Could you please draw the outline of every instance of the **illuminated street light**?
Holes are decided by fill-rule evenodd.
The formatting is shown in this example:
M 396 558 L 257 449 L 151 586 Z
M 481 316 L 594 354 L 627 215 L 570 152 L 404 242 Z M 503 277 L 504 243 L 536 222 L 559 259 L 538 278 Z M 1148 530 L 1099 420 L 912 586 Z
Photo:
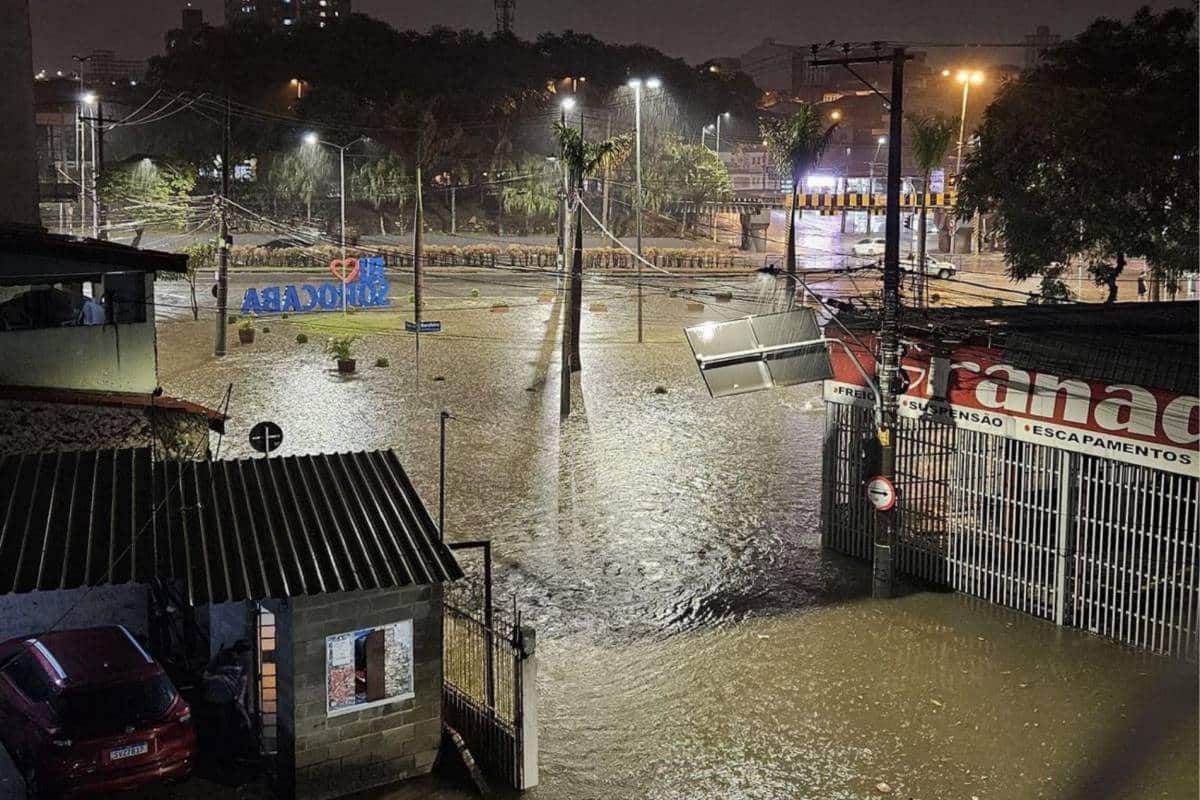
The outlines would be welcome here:
M 984 81 L 984 75 L 982 71 L 961 69 L 956 72 L 955 78 L 962 86 L 962 99 L 960 117 L 960 129 L 958 137 L 955 176 L 961 175 L 964 145 L 965 129 L 969 89 L 972 84 L 979 85 Z M 957 218 L 953 221 L 954 230 L 951 235 L 950 252 L 953 253 L 956 239 Z M 948 77 L 951 72 L 947 69 L 943 71 L 943 77 Z M 976 224 L 975 230 L 978 231 L 978 218 Z
M 341 257 L 344 262 L 346 255 L 346 217 L 345 154 L 347 149 L 360 142 L 370 142 L 369 137 L 361 136 L 344 145 L 340 145 L 320 139 L 317 133 L 311 131 L 304 134 L 303 141 L 309 146 L 323 145 L 339 151 L 340 181 L 340 233 Z M 343 282 L 343 311 L 346 312 L 345 286 Z
M 716 143 L 715 150 L 718 154 L 720 151 L 721 123 L 723 117 L 726 120 L 730 118 L 730 112 L 725 112 L 722 114 L 718 114 L 716 118 L 715 131 L 716 129 Z
M 561 108 L 563 112 L 568 112 L 573 110 L 576 105 L 576 100 L 572 97 L 564 97 L 560 103 Z
M 635 216 L 637 267 L 637 343 L 643 343 L 643 301 L 642 268 L 643 237 L 642 232 L 643 197 L 641 161 L 641 102 L 643 85 L 650 90 L 661 88 L 661 81 L 656 77 L 649 78 L 644 81 L 638 77 L 631 77 L 627 84 L 634 91 L 635 103 Z
M 831 112 L 830 116 L 832 120 L 836 121 L 840 120 L 842 116 L 842 112 L 836 109 Z
M 93 92 L 87 92 L 82 95 L 80 99 L 83 104 L 90 106 L 95 105 L 98 99 L 97 95 Z
M 304 135 L 303 139 L 306 144 L 311 145 L 316 145 L 320 143 L 320 140 L 318 134 L 314 132 L 309 132 Z

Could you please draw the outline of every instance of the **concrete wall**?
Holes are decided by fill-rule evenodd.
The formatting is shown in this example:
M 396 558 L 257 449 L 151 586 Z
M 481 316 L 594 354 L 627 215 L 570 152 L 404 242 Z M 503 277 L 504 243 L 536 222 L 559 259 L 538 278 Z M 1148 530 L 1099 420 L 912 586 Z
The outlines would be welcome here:
M 5 354 L 0 361 L 0 384 L 105 391 L 150 393 L 157 385 L 154 323 L 152 322 L 116 325 L 76 326 L 0 332 L 0 349 Z M 148 319 L 153 319 L 153 309 L 147 309 Z
M 65 451 L 76 451 L 151 446 L 152 440 L 161 455 L 187 459 L 203 458 L 208 454 L 210 435 L 207 421 L 203 416 L 172 409 L 141 409 L 65 403 L 30 402 L 21 400 L 0 400 L 0 457 L 14 454 Z
M 323 800 L 429 772 L 437 752 L 441 733 L 442 673 L 442 586 L 422 586 L 391 590 L 339 593 L 293 598 L 278 613 L 279 731 L 280 775 L 293 775 L 293 795 L 300 800 Z M 329 717 L 326 704 L 326 637 L 365 628 L 409 620 L 413 620 L 414 698 Z
M 148 609 L 147 588 L 139 583 L 113 586 L 101 586 L 88 590 L 43 591 L 18 594 L 0 595 L 0 641 L 36 633 L 57 625 L 58 629 L 67 629 L 116 624 L 121 624 L 144 641 L 148 631 Z

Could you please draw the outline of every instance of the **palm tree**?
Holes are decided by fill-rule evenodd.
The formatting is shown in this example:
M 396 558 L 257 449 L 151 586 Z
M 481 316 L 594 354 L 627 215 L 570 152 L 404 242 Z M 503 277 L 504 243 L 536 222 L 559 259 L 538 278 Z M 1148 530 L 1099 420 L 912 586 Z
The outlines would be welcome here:
M 791 201 L 787 234 L 786 256 L 787 272 L 792 278 L 793 296 L 795 287 L 794 277 L 796 269 L 795 216 L 797 212 L 799 186 L 806 175 L 818 166 L 838 124 L 825 128 L 821 115 L 814 105 L 807 103 L 800 103 L 796 111 L 787 117 L 764 119 L 760 127 L 765 142 L 780 171 L 790 175 L 792 180 Z
M 911 131 L 913 160 L 923 179 L 918 229 L 918 252 L 914 268 L 915 304 L 920 307 L 924 305 L 928 280 L 925 270 L 927 209 L 932 172 L 943 163 L 956 134 L 959 120 L 939 113 L 925 116 L 909 116 L 908 120 Z
M 555 124 L 555 135 L 567 169 L 568 187 L 574 187 L 576 194 L 582 194 L 584 178 L 605 165 L 621 157 L 630 147 L 633 138 L 627 133 L 597 142 L 586 141 L 581 131 L 560 122 Z M 583 214 L 581 210 L 576 213 L 574 251 L 570 276 L 570 371 L 580 371 L 579 345 L 579 333 L 581 318 L 583 245 L 582 222 Z
M 559 202 L 556 177 L 546 169 L 547 161 L 536 156 L 528 156 L 515 166 L 519 178 L 503 184 L 501 191 L 501 204 L 505 212 L 523 214 L 525 219 L 525 234 L 532 233 L 534 220 L 552 217 L 558 209 Z

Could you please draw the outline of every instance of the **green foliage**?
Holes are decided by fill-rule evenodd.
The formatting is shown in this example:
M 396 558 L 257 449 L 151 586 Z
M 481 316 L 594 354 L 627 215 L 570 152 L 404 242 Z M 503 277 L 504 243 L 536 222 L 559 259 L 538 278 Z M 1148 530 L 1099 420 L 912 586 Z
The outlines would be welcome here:
M 270 163 L 271 175 L 269 179 L 283 197 L 303 203 L 307 218 L 311 219 L 313 199 L 324 194 L 334 173 L 333 160 L 321 145 L 306 143 L 277 155 Z
M 246 318 L 237 323 L 237 326 L 240 331 L 255 331 L 255 324 L 253 319 Z
M 296 343 L 302 345 L 308 343 L 309 339 L 305 333 L 298 333 L 295 338 Z
M 397 216 L 403 216 L 408 200 L 414 196 L 414 187 L 407 168 L 402 158 L 392 152 L 380 158 L 368 160 L 356 172 L 352 181 L 356 194 L 369 201 L 378 215 L 381 236 L 386 234 L 385 211 L 390 208 L 395 210 Z
M 353 346 L 361 337 L 350 335 L 329 338 L 326 344 L 326 353 L 334 360 L 349 360 L 353 358 Z
M 127 222 L 138 228 L 160 225 L 181 226 L 189 220 L 191 211 L 190 194 L 196 187 L 197 171 L 193 165 L 164 159 L 136 158 L 122 162 L 107 164 L 101 174 L 99 189 L 101 201 L 107 210 L 110 223 Z
M 969 155 L 960 194 L 959 215 L 994 211 L 1005 240 L 1007 269 L 1013 278 L 1044 277 L 1043 298 L 1061 298 L 1066 288 L 1054 285 L 1063 266 L 1075 261 L 1086 265 L 1097 285 L 1108 286 L 1108 301 L 1117 299 L 1119 277 L 1129 257 L 1145 257 L 1155 274 L 1169 280 L 1197 264 L 1200 131 L 1194 111 L 1200 104 L 1194 13 L 1178 8 L 1157 15 L 1143 8 L 1127 23 L 1101 18 L 1076 38 L 1050 51 L 1045 63 L 1005 85 L 986 110 L 976 152 Z
M 930 172 L 942 166 L 950 147 L 956 142 L 959 119 L 941 114 L 908 116 L 910 136 L 909 140 L 913 160 L 918 170 L 925 178 L 927 186 Z
M 607 164 L 612 164 L 626 155 L 633 144 L 632 134 L 626 133 L 598 141 L 587 140 L 578 129 L 561 123 L 554 124 L 555 136 L 568 171 L 568 184 L 573 187 L 579 184 L 583 178 L 594 175 L 596 170 Z
M 473 299 L 478 299 L 481 295 L 481 291 L 477 288 L 472 288 L 468 294 Z
M 710 201 L 726 199 L 732 192 L 732 184 L 728 172 L 715 152 L 698 143 L 689 143 L 676 136 L 668 139 L 652 158 L 644 175 L 643 183 L 646 193 L 646 208 L 656 212 L 665 212 L 678 200 L 698 205 Z M 695 224 L 696 216 L 692 212 L 682 225 Z
M 530 232 L 535 221 L 550 221 L 557 214 L 560 201 L 558 195 L 560 178 L 557 168 L 550 168 L 550 164 L 543 158 L 531 155 L 518 162 L 514 169 L 521 178 L 504 183 L 501 190 L 501 204 L 504 212 L 522 214 L 526 221 L 526 233 Z
M 782 173 L 790 175 L 792 179 L 792 208 L 794 213 L 797 195 L 803 178 L 818 166 L 837 127 L 836 123 L 826 128 L 820 111 L 812 104 L 801 102 L 794 113 L 782 118 L 775 117 L 764 119 L 760 124 L 760 130 L 766 147 Z M 795 270 L 795 224 L 787 224 L 786 269 L 790 272 Z
M 375 366 L 379 368 L 386 368 L 390 366 L 390 362 L 388 358 L 383 356 L 379 356 L 375 362 Z
M 770 117 L 763 120 L 759 127 L 768 151 L 782 173 L 792 176 L 794 186 L 798 186 L 805 176 L 818 166 L 837 126 L 833 125 L 826 128 L 820 111 L 812 104 L 800 103 L 796 111 L 785 117 Z

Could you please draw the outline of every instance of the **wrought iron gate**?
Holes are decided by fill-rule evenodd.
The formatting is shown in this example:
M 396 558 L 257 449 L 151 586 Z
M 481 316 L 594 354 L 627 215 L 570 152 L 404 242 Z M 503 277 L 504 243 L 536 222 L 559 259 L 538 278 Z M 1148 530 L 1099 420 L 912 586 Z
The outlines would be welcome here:
M 520 624 L 498 624 L 494 630 L 466 612 L 449 605 L 444 606 L 443 669 L 443 719 L 463 737 L 475 760 L 489 777 L 501 779 L 514 789 L 524 789 L 523 705 L 522 662 L 526 658 Z
M 1149 650 L 1195 658 L 1197 654 L 1197 607 L 1200 591 L 1197 567 L 1198 479 L 923 420 L 901 419 L 897 433 L 897 487 L 900 499 L 897 563 L 899 571 L 1063 624 L 1072 625 Z M 862 487 L 867 479 L 864 454 L 875 432 L 871 409 L 828 403 L 824 458 L 823 541 L 828 547 L 862 559 L 870 556 L 873 518 Z

